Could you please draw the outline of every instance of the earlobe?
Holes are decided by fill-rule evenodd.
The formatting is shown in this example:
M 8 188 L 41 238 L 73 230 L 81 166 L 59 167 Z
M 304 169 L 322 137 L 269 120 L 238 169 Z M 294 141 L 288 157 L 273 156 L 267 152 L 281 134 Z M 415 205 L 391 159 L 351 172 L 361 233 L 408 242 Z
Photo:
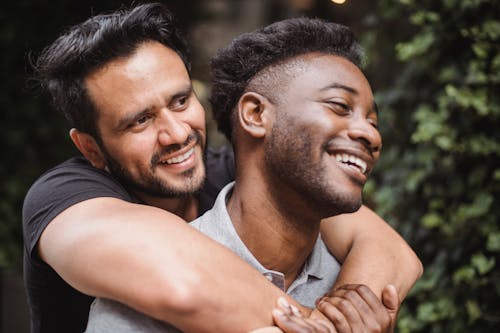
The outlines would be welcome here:
M 77 148 L 88 161 L 95 167 L 99 169 L 105 169 L 106 165 L 104 156 L 99 146 L 93 137 L 89 134 L 80 131 L 74 128 L 72 128 L 69 133 L 70 137 L 74 144 Z
M 243 130 L 255 138 L 260 138 L 265 136 L 266 130 L 269 120 L 269 112 L 270 102 L 266 97 L 254 92 L 248 92 L 242 95 L 238 103 L 238 111 L 239 123 Z

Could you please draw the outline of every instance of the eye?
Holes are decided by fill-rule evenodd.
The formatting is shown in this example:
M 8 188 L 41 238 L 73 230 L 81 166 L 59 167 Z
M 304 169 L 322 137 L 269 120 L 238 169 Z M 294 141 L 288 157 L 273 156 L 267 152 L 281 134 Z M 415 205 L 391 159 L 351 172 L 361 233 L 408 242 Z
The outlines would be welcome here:
M 152 118 L 153 117 L 149 114 L 142 114 L 130 123 L 127 127 L 127 128 L 132 129 L 136 128 L 140 128 L 142 127 L 149 122 Z
M 140 125 L 146 123 L 150 118 L 150 116 L 146 115 L 144 115 L 137 119 L 135 123 Z
M 368 119 L 368 121 L 374 128 L 378 130 L 378 121 L 375 119 Z
M 189 96 L 181 96 L 174 99 L 171 104 L 170 107 L 171 110 L 184 110 L 188 103 L 188 100 Z
M 349 106 L 346 104 L 341 102 L 335 101 L 328 101 L 327 103 L 332 110 L 337 114 L 342 116 L 350 114 L 351 110 Z

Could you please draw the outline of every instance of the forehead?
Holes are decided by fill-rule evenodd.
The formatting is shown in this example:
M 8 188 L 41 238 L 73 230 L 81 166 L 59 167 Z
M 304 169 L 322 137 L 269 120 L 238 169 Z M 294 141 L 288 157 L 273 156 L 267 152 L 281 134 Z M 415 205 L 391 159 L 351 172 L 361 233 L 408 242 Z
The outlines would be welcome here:
M 101 115 L 109 110 L 125 110 L 140 107 L 145 103 L 150 103 L 161 95 L 167 95 L 190 84 L 189 74 L 181 58 L 172 50 L 157 42 L 144 42 L 130 56 L 114 60 L 85 77 L 85 85 L 91 99 Z
M 296 94 L 301 92 L 306 93 L 311 93 L 315 91 L 322 90 L 333 85 L 341 85 L 352 88 L 367 98 L 372 100 L 373 96 L 371 88 L 365 76 L 359 68 L 350 61 L 343 57 L 329 54 L 317 53 L 309 53 L 311 54 L 302 55 L 292 59 L 285 63 L 287 69 L 283 73 L 285 77 L 282 78 L 282 82 L 288 82 L 283 92 Z

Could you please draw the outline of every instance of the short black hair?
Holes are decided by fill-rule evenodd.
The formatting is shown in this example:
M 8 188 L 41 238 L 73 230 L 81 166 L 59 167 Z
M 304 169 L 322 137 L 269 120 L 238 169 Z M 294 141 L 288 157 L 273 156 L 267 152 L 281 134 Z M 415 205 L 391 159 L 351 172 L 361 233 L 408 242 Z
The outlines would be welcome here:
M 362 50 L 350 29 L 343 25 L 312 18 L 293 18 L 277 22 L 253 32 L 243 34 L 236 38 L 227 46 L 219 50 L 211 62 L 212 86 L 211 105 L 219 129 L 230 141 L 232 134 L 232 113 L 239 99 L 244 93 L 249 84 L 258 74 L 268 67 L 281 63 L 298 56 L 315 52 L 337 55 L 347 59 L 357 66 L 361 67 Z
M 35 73 L 43 88 L 48 91 L 56 108 L 62 111 L 72 126 L 95 137 L 100 142 L 100 135 L 96 124 L 97 116 L 97 110 L 87 92 L 85 85 L 85 78 L 94 71 L 104 66 L 111 61 L 132 55 L 141 43 L 149 41 L 156 41 L 175 51 L 183 61 L 189 72 L 190 66 L 187 45 L 174 23 L 172 14 L 165 6 L 159 3 L 150 3 L 136 6 L 130 9 L 122 9 L 110 13 L 93 16 L 82 23 L 72 27 L 54 41 L 51 45 L 44 49 L 34 64 Z

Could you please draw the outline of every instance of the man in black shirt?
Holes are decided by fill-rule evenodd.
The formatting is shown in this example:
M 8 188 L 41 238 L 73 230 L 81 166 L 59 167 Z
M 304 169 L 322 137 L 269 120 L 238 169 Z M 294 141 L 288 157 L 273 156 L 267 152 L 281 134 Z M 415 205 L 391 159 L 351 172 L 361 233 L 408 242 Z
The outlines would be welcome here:
M 232 178 L 232 154 L 226 150 L 206 153 L 206 169 L 203 162 L 205 139 L 204 111 L 192 90 L 185 46 L 165 7 L 150 3 L 125 11 L 93 17 L 65 33 L 43 52 L 36 65 L 44 86 L 52 96 L 55 106 L 63 111 L 73 127 L 69 135 L 84 157 L 72 159 L 43 174 L 27 194 L 23 210 L 23 227 L 25 242 L 25 276 L 31 310 L 33 332 L 76 332 L 85 329 L 89 303 L 96 296 L 114 299 L 152 316 L 171 323 L 183 330 L 228 332 L 243 331 L 272 324 L 271 311 L 278 297 L 284 294 L 229 251 L 189 227 L 184 221 L 193 220 L 208 207 L 220 188 Z M 371 211 L 363 208 L 355 214 L 338 218 L 336 223 L 325 223 L 324 236 L 330 249 L 344 265 L 338 283 L 355 282 L 368 284 L 378 296 L 385 284 L 394 283 L 402 299 L 421 272 L 420 262 L 404 241 Z M 140 46 L 146 46 L 147 52 L 130 63 Z M 397 257 L 392 261 L 384 260 L 389 255 Z M 369 279 L 376 271 L 378 279 Z M 246 310 L 234 312 L 235 306 Z

